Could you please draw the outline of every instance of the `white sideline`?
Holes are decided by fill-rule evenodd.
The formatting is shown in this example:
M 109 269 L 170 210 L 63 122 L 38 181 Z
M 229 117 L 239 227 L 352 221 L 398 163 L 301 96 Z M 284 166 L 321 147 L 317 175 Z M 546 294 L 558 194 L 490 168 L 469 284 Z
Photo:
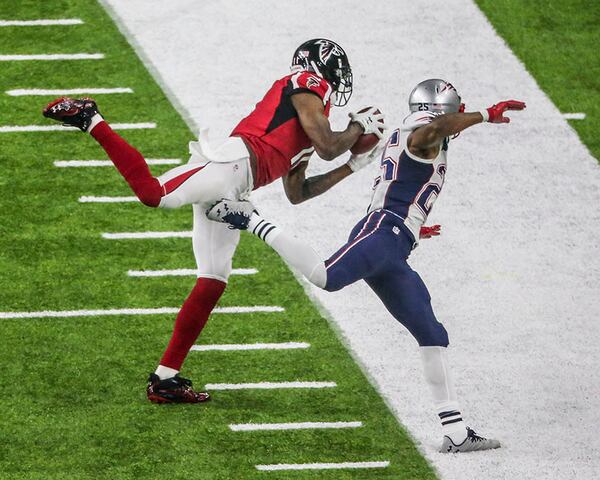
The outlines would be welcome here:
M 300 464 L 282 464 L 260 465 L 255 466 L 258 471 L 273 471 L 296 470 L 315 470 L 338 469 L 358 469 L 381 468 L 387 468 L 391 462 L 387 461 L 372 461 L 370 462 L 355 462 L 333 463 L 322 463 Z
M 124 203 L 139 202 L 138 198 L 134 196 L 119 197 L 99 196 L 81 196 L 78 200 L 79 203 Z
M 128 270 L 127 275 L 131 277 L 152 277 L 175 276 L 197 276 L 197 269 L 174 269 L 172 270 Z M 253 275 L 258 273 L 258 270 L 253 268 L 233 268 L 231 274 L 234 275 Z
M 116 240 L 125 239 L 148 239 L 171 238 L 192 238 L 192 231 L 184 231 L 182 232 L 132 232 L 110 233 L 103 233 L 102 237 L 106 239 Z
M 76 54 L 41 54 L 19 55 L 0 55 L 0 61 L 27 61 L 31 60 L 40 61 L 49 61 L 72 60 L 96 60 L 105 58 L 103 53 L 95 53 L 91 54 L 85 53 L 78 53 Z
M 564 118 L 568 120 L 584 120 L 586 117 L 586 113 L 564 113 L 562 114 L 563 118 Z
M 75 25 L 84 24 L 83 20 L 76 18 L 71 19 L 48 19 L 26 20 L 0 20 L 0 27 L 25 26 L 45 26 L 68 25 Z
M 91 94 L 112 94 L 133 93 L 132 88 L 79 88 L 77 89 L 19 89 L 7 90 L 5 93 L 10 96 L 39 96 L 50 95 L 57 96 L 68 95 Z
M 240 351 L 263 350 L 278 350 L 301 349 L 305 349 L 310 347 L 310 344 L 305 342 L 289 342 L 285 343 L 264 343 L 242 344 L 220 344 L 206 345 L 193 345 L 190 350 L 193 351 Z
M 0 133 L 27 132 L 36 132 L 59 131 L 80 131 L 77 127 L 67 127 L 60 125 L 27 125 L 25 126 L 0 126 Z M 111 124 L 112 129 L 116 130 L 137 129 L 152 129 L 156 128 L 156 123 L 150 122 L 145 122 L 141 123 L 121 123 Z
M 83 310 L 61 311 L 16 312 L 0 312 L 0 319 L 29 318 L 60 318 L 79 317 L 102 316 L 129 315 L 175 314 L 179 312 L 180 308 L 166 307 L 158 308 L 138 308 Z M 237 306 L 233 307 L 218 307 L 214 309 L 212 313 L 234 314 L 245 313 L 267 313 L 282 312 L 286 310 L 278 306 Z
M 305 388 L 309 389 L 332 388 L 338 385 L 334 382 L 309 382 L 294 381 L 290 382 L 266 382 L 250 383 L 228 384 L 206 384 L 205 388 L 209 390 L 232 390 L 255 389 L 298 389 Z
M 54 166 L 61 168 L 97 167 L 111 167 L 114 165 L 112 161 L 108 160 L 66 160 L 64 161 L 54 161 Z M 146 159 L 146 163 L 149 165 L 176 165 L 181 163 L 181 159 Z
M 316 429 L 332 429 L 355 428 L 363 427 L 362 421 L 353 421 L 351 422 L 306 422 L 284 423 L 278 423 L 256 424 L 251 423 L 245 424 L 230 424 L 229 427 L 232 431 L 242 432 L 253 431 L 266 431 L 289 430 Z

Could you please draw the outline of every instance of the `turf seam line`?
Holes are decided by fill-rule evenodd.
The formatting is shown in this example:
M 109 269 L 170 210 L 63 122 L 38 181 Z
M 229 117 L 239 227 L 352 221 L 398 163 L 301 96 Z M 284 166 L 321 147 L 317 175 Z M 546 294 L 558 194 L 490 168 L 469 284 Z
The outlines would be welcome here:
M 127 275 L 131 277 L 152 277 L 175 276 L 197 276 L 197 269 L 174 269 L 170 270 L 128 270 Z M 258 270 L 254 268 L 234 268 L 231 272 L 232 275 L 253 275 L 258 273 Z
M 234 390 L 257 389 L 309 389 L 332 388 L 337 387 L 336 382 L 324 381 L 291 381 L 287 382 L 268 382 L 246 383 L 228 384 L 224 383 L 220 384 L 206 384 L 205 388 L 209 390 Z
M 48 61 L 81 60 L 98 60 L 106 58 L 103 53 L 76 53 L 74 54 L 32 54 L 24 55 L 20 54 L 8 55 L 0 55 L 0 61 Z
M 269 431 L 301 430 L 308 429 L 334 429 L 357 428 L 362 427 L 363 423 L 360 421 L 339 421 L 337 422 L 302 422 L 280 423 L 271 423 L 257 424 L 253 423 L 239 424 L 230 424 L 229 426 L 230 430 L 238 432 Z
M 296 464 L 282 464 L 260 465 L 255 465 L 255 468 L 260 471 L 272 471 L 295 470 L 315 470 L 338 469 L 357 469 L 380 468 L 387 468 L 391 462 L 387 461 L 371 461 L 369 462 L 354 462 L 332 463 L 318 463 Z
M 66 89 L 19 89 L 7 90 L 5 93 L 10 96 L 37 96 L 52 95 L 57 96 L 87 94 L 115 94 L 134 93 L 133 89 L 127 88 L 116 87 L 114 88 L 88 88 Z
M 305 342 L 287 342 L 283 343 L 260 343 L 238 344 L 222 344 L 200 345 L 193 345 L 190 350 L 193 351 L 241 351 L 264 350 L 279 350 L 302 349 L 306 349 L 310 347 L 310 344 Z
M 192 231 L 170 232 L 148 232 L 131 232 L 109 233 L 102 233 L 102 238 L 111 240 L 132 239 L 150 239 L 173 238 L 192 238 Z
M 80 131 L 77 127 L 67 127 L 60 125 L 24 125 L 22 126 L 0 126 L 0 133 L 38 132 L 63 131 L 65 132 L 70 131 Z M 150 122 L 143 122 L 139 123 L 121 123 L 111 124 L 111 128 L 114 130 L 147 129 L 153 129 L 157 127 L 156 123 Z
M 179 312 L 180 308 L 168 307 L 160 307 L 158 308 L 134 308 L 112 309 L 78 310 L 52 311 L 22 312 L 0 312 L 0 319 L 31 318 L 61 318 L 78 317 L 101 316 L 130 315 L 145 315 L 168 314 L 175 314 Z M 284 312 L 285 308 L 278 306 L 233 306 L 229 307 L 218 307 L 214 309 L 212 313 L 234 314 L 247 313 L 267 313 Z
M 134 196 L 127 196 L 123 197 L 115 196 L 117 197 L 101 196 L 81 196 L 78 200 L 79 203 L 126 203 L 139 202 L 138 198 Z
M 74 18 L 70 19 L 46 19 L 24 20 L 0 20 L 0 27 L 28 26 L 58 26 L 75 25 L 79 25 L 84 23 L 84 21 L 78 18 Z
M 562 115 L 564 119 L 571 120 L 582 120 L 586 119 L 586 113 L 578 112 L 576 113 L 563 113 Z
M 114 166 L 113 162 L 109 160 L 62 160 L 58 161 L 54 161 L 54 166 L 61 168 L 71 168 L 94 167 L 110 167 Z M 181 164 L 181 159 L 146 159 L 146 163 L 149 165 L 174 165 Z

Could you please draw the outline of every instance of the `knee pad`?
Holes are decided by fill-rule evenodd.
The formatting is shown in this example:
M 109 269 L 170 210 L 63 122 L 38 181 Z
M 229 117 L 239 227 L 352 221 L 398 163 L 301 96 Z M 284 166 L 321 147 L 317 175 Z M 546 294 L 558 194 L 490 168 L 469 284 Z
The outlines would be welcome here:
M 440 322 L 435 321 L 435 323 L 431 323 L 428 327 L 423 329 L 419 334 L 415 336 L 418 342 L 419 346 L 423 347 L 428 346 L 432 346 L 447 347 L 449 344 L 449 339 L 448 334 L 444 326 Z

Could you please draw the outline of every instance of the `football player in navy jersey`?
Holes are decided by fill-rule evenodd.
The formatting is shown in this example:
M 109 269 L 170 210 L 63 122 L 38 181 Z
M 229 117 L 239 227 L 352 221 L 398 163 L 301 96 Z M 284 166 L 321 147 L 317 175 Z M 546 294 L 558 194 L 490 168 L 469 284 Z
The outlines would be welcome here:
M 352 72 L 347 55 L 340 45 L 328 39 L 316 38 L 303 43 L 294 52 L 290 73 L 275 81 L 251 113 L 240 121 L 226 140 L 214 146 L 208 142 L 206 131 L 201 132 L 199 141 L 190 143 L 190 159 L 188 163 L 169 170 L 159 177 L 152 176 L 144 157 L 111 128 L 100 113 L 94 100 L 87 98 L 82 99 L 60 98 L 50 103 L 43 111 L 44 116 L 89 133 L 103 148 L 141 203 L 150 207 L 175 208 L 192 204 L 194 217 L 193 248 L 197 264 L 197 281 L 178 314 L 171 339 L 155 371 L 148 377 L 147 398 L 154 403 L 199 403 L 209 399 L 209 393 L 193 391 L 191 381 L 180 376 L 179 372 L 187 355 L 224 291 L 231 271 L 232 259 L 239 240 L 239 232 L 207 219 L 205 212 L 208 207 L 224 197 L 239 199 L 248 197 L 252 191 L 281 178 L 287 198 L 295 204 L 320 195 L 372 160 L 367 156 L 352 156 L 347 163 L 318 176 L 306 178 L 305 173 L 309 159 L 315 150 L 323 160 L 332 160 L 348 150 L 362 134 L 374 134 L 382 139 L 384 127 L 382 114 L 373 106 L 350 114 L 350 122 L 344 131 L 332 131 L 328 117 L 332 105 L 343 106 L 348 102 L 353 90 Z
M 523 110 L 526 104 L 515 100 L 504 101 L 479 112 L 466 113 L 456 90 L 450 83 L 439 79 L 429 79 L 418 84 L 411 93 L 409 99 L 410 114 L 399 128 L 392 132 L 380 155 L 381 167 L 367 215 L 354 227 L 347 243 L 324 262 L 310 246 L 292 237 L 260 216 L 249 202 L 222 200 L 207 211 L 209 219 L 228 223 L 238 229 L 246 229 L 265 241 L 315 285 L 328 291 L 336 291 L 362 278 L 381 300 L 389 312 L 412 334 L 419 344 L 426 381 L 430 385 L 435 405 L 443 430 L 442 452 L 463 452 L 499 448 L 501 443 L 477 434 L 464 423 L 450 373 L 447 357 L 448 335 L 445 328 L 436 318 L 432 309 L 429 292 L 419 275 L 408 265 L 407 258 L 421 239 L 439 234 L 439 226 L 424 227 L 427 217 L 443 186 L 447 166 L 446 159 L 450 139 L 469 127 L 485 122 L 508 123 L 509 119 L 502 114 L 508 110 Z

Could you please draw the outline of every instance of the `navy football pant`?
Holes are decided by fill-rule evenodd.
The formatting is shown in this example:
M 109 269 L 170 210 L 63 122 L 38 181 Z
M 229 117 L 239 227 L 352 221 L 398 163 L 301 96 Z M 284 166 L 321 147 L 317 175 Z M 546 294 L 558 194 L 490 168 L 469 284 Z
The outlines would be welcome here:
M 336 291 L 363 278 L 369 286 L 377 295 L 391 314 L 410 331 L 420 346 L 448 346 L 448 335 L 443 325 L 437 321 L 432 309 L 428 290 L 420 277 L 407 263 L 407 259 L 412 249 L 413 241 L 401 220 L 391 213 L 380 210 L 367 215 L 355 226 L 350 235 L 348 242 L 325 262 L 327 276 L 326 291 Z

